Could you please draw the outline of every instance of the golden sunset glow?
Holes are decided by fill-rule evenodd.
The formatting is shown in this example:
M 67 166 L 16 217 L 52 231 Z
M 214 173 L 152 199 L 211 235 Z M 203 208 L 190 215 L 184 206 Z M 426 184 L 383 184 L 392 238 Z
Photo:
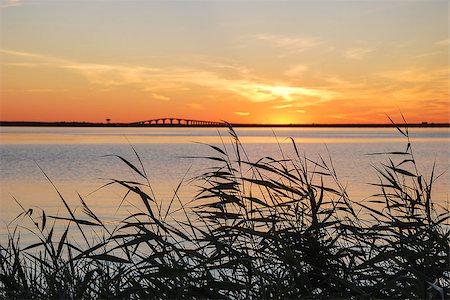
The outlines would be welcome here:
M 448 1 L 291 1 L 287 2 L 219 1 L 121 1 L 101 2 L 63 1 L 59 2 L 3 1 L 1 5 L 1 121 L 79 121 L 104 122 L 107 117 L 116 122 L 129 122 L 164 117 L 176 117 L 215 121 L 222 120 L 239 123 L 387 123 L 386 114 L 403 113 L 409 122 L 449 122 L 448 17 Z

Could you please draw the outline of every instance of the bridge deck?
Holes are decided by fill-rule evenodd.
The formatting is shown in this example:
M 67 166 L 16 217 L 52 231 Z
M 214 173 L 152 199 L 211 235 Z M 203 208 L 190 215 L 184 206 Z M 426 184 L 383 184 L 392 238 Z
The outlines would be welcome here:
M 176 125 L 191 126 L 200 125 L 205 126 L 203 125 L 218 126 L 226 126 L 226 123 L 224 122 L 210 121 L 198 120 L 179 118 L 158 118 L 156 119 L 150 119 L 129 124 L 131 125 L 168 125 L 168 126 L 172 125 Z

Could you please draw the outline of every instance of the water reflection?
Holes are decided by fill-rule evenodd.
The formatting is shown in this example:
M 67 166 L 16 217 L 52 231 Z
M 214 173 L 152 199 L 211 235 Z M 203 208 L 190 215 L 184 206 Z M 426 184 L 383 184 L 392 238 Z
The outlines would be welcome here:
M 44 170 L 70 205 L 81 211 L 78 192 L 103 219 L 112 221 L 123 218 L 129 210 L 133 212 L 136 199 L 127 199 L 118 211 L 125 193 L 122 188 L 111 186 L 92 193 L 99 187 L 113 179 L 136 180 L 136 176 L 124 163 L 108 154 L 120 155 L 139 165 L 130 144 L 134 145 L 149 175 L 151 185 L 159 201 L 167 206 L 172 202 L 174 192 L 183 177 L 191 178 L 211 167 L 211 161 L 191 157 L 196 156 L 202 157 L 216 154 L 212 148 L 194 142 L 209 143 L 228 148 L 229 153 L 234 153 L 226 129 L 132 128 L 45 128 L 1 127 L 0 168 L 1 234 L 4 239 L 6 232 L 6 224 L 20 212 L 20 208 L 15 202 L 14 197 L 25 207 L 45 208 L 49 214 L 62 215 L 66 213 L 58 195 L 42 173 L 38 165 Z M 352 199 L 363 200 L 378 191 L 367 183 L 378 182 L 373 166 L 385 160 L 385 156 L 368 156 L 367 153 L 405 150 L 406 142 L 395 129 L 306 129 L 302 128 L 252 129 L 236 129 L 243 143 L 251 161 L 268 156 L 276 158 L 296 158 L 289 136 L 294 138 L 301 153 L 314 160 L 322 156 L 332 158 L 339 177 Z M 435 160 L 438 174 L 445 172 L 449 166 L 449 129 L 411 129 L 411 136 L 419 169 L 429 175 Z M 448 202 L 449 188 L 448 172 L 435 183 L 433 192 L 434 198 L 444 203 Z M 178 193 L 181 201 L 188 203 L 199 189 L 193 184 L 185 181 Z M 172 209 L 176 211 L 180 204 L 174 200 Z
M 206 143 L 221 143 L 228 138 L 228 128 L 190 128 L 186 129 L 180 128 L 64 128 L 40 127 L 0 127 L 1 139 L 1 144 L 114 144 L 130 142 L 134 144 L 143 143 L 189 143 L 193 141 L 200 141 Z M 260 128 L 237 128 L 236 130 L 243 143 L 289 143 L 291 137 L 303 143 L 369 143 L 392 142 L 402 142 L 403 138 L 392 128 L 278 128 L 274 129 Z M 448 128 L 415 128 L 411 133 L 411 139 L 415 142 L 448 142 L 450 132 Z

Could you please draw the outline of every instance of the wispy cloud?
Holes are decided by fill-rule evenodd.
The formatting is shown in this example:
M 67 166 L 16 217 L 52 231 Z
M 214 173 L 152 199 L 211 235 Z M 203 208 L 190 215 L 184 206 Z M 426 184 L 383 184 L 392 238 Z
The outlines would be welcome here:
M 248 116 L 251 114 L 248 112 L 234 112 L 234 114 L 241 116 Z
M 325 80 L 330 87 L 331 88 L 335 90 L 348 90 L 360 88 L 367 88 L 366 84 L 365 83 L 350 81 L 344 79 L 340 77 L 334 76 L 323 75 L 324 78 L 325 76 Z
M 278 109 L 282 109 L 289 108 L 293 106 L 292 104 L 284 104 L 286 105 L 281 105 L 273 106 L 273 108 Z
M 215 63 L 213 63 L 213 67 L 219 70 L 233 72 L 234 74 L 245 75 L 250 74 L 250 69 L 244 67 L 239 65 L 233 64 Z
M 29 58 L 33 58 L 40 59 L 47 61 L 55 61 L 53 62 L 60 61 L 67 61 L 65 60 L 59 59 L 52 57 L 44 55 L 34 53 L 17 51 L 13 50 L 4 49 L 0 49 L 0 53 L 2 53 L 6 55 L 11 55 L 19 57 Z
M 154 93 L 150 94 L 152 95 L 153 99 L 165 101 L 167 101 L 171 100 L 171 98 L 166 96 Z
M 35 88 L 33 89 L 27 89 L 23 90 L 24 92 L 35 93 L 47 93 L 54 92 L 65 91 L 63 90 L 59 90 L 44 88 Z
M 284 74 L 287 76 L 297 76 L 301 75 L 306 71 L 308 70 L 308 66 L 302 65 L 295 65 L 288 69 Z
M 369 48 L 350 48 L 345 51 L 345 56 L 347 59 L 362 60 L 370 53 L 374 51 L 373 49 Z
M 259 34 L 254 37 L 260 40 L 268 42 L 278 47 L 288 48 L 300 50 L 316 46 L 321 43 L 319 39 L 315 38 L 295 36 L 280 35 L 270 34 Z
M 304 108 L 307 107 L 320 105 L 328 102 L 332 100 L 316 99 L 306 99 L 304 100 L 303 100 L 296 102 L 296 107 L 300 108 Z
M 3 65 L 7 66 L 24 67 L 37 67 L 42 66 L 42 64 L 36 63 L 6 63 Z
M 320 89 L 297 87 L 288 86 L 280 84 L 263 84 L 247 82 L 229 82 L 227 88 L 249 99 L 254 102 L 261 102 L 276 101 L 289 102 L 302 97 L 315 97 L 327 101 L 332 99 L 336 93 L 325 89 Z
M 417 58 L 420 58 L 433 56 L 438 55 L 442 53 L 441 51 L 432 51 L 434 52 L 430 52 L 422 53 L 413 57 Z
M 23 4 L 23 1 L 19 0 L 0 0 L 0 9 L 2 9 L 10 7 L 19 6 Z
M 441 68 L 431 69 L 411 68 L 398 70 L 394 70 L 377 73 L 376 75 L 393 81 L 404 82 L 413 82 L 420 83 L 444 81 L 448 81 L 448 70 L 445 66 Z
M 196 103 L 192 103 L 188 105 L 193 109 L 200 110 L 204 110 L 205 108 L 202 104 Z
M 254 36 L 255 39 L 269 44 L 274 47 L 278 48 L 282 50 L 282 55 L 285 56 L 298 53 L 317 46 L 323 43 L 321 39 L 312 37 L 294 36 L 285 35 L 265 34 L 258 34 Z
M 93 83 L 109 86 L 132 84 L 139 84 L 151 78 L 154 78 L 161 70 L 155 68 L 143 67 L 139 66 L 121 65 L 92 64 L 82 63 L 64 62 L 60 67 L 75 71 L 87 77 L 87 79 Z
M 447 40 L 443 40 L 436 42 L 437 47 L 438 46 L 449 46 L 450 44 L 450 39 L 445 39 Z
M 130 85 L 137 89 L 151 93 L 156 100 L 170 100 L 168 94 L 174 90 L 180 90 L 194 86 L 198 86 L 239 96 L 253 102 L 289 102 L 307 97 L 321 102 L 328 101 L 336 96 L 336 92 L 325 88 L 291 86 L 282 82 L 275 83 L 271 81 L 251 75 L 247 69 L 234 66 L 231 68 L 240 71 L 236 74 L 232 75 L 215 70 L 215 65 L 210 68 L 200 69 L 181 67 L 172 67 L 163 69 L 143 66 L 108 64 L 83 63 L 61 58 L 32 53 L 29 53 L 2 49 L 0 53 L 25 59 L 25 62 L 18 62 L 24 67 L 52 66 L 74 72 L 86 78 L 90 83 L 102 86 L 103 88 L 110 89 L 116 86 Z M 301 67 L 297 66 L 297 72 Z

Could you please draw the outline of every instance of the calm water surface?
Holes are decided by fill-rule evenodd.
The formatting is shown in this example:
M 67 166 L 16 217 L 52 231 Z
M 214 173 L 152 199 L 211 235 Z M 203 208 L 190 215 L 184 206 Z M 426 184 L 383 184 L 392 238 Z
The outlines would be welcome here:
M 215 151 L 201 143 L 230 146 L 231 139 L 226 129 L 200 128 L 56 128 L 34 127 L 0 127 L 1 134 L 0 159 L 0 239 L 5 240 L 7 225 L 21 210 L 14 198 L 27 208 L 44 208 L 49 214 L 66 215 L 64 208 L 55 191 L 39 167 L 45 172 L 68 202 L 75 207 L 79 207 L 79 193 L 97 214 L 108 220 L 121 219 L 134 205 L 127 201 L 118 209 L 125 192 L 116 186 L 95 190 L 112 179 L 134 179 L 134 175 L 124 163 L 109 154 L 120 155 L 133 162 L 137 162 L 130 145 L 134 146 L 142 160 L 157 198 L 164 203 L 169 203 L 178 185 L 184 178 L 191 179 L 212 165 L 210 161 L 185 157 L 213 155 Z M 290 137 L 294 138 L 300 151 L 312 159 L 331 156 L 340 179 L 353 199 L 364 200 L 377 191 L 367 183 L 378 182 L 373 166 L 384 162 L 387 157 L 367 155 L 374 152 L 401 151 L 406 148 L 406 141 L 396 129 L 388 128 L 358 129 L 294 128 L 251 128 L 237 130 L 251 160 L 267 156 L 276 158 L 295 157 Z M 448 128 L 430 129 L 417 129 L 409 129 L 413 148 L 420 170 L 428 176 L 435 160 L 438 174 L 446 171 L 450 164 L 450 132 Z M 447 172 L 435 183 L 434 198 L 445 205 L 449 199 L 449 173 Z M 193 184 L 185 181 L 178 193 L 182 201 L 188 203 L 199 189 Z

